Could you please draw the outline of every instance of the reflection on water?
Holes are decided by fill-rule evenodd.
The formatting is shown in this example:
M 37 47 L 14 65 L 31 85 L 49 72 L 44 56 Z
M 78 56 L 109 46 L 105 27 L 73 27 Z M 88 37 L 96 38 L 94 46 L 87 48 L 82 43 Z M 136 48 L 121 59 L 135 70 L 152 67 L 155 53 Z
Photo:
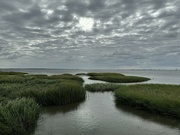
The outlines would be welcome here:
M 74 103 L 74 104 L 63 106 L 53 106 L 43 107 L 43 111 L 44 113 L 48 113 L 50 115 L 54 115 L 58 113 L 65 113 L 75 110 L 77 110 L 79 106 L 81 103 Z
M 144 112 L 135 110 L 121 106 L 117 106 L 114 101 L 113 93 L 109 92 L 99 93 L 95 93 L 87 92 L 87 97 L 86 101 L 78 105 L 74 105 L 66 107 L 59 107 L 58 109 L 51 107 L 46 108 L 40 119 L 39 119 L 37 128 L 34 135 L 139 135 L 137 134 L 144 135 L 179 135 L 180 133 L 179 127 L 180 121 L 173 119 L 171 119 L 154 115 Z
M 146 111 L 140 110 L 135 109 L 128 106 L 123 105 L 119 103 L 117 103 L 116 99 L 115 101 L 115 105 L 117 109 L 124 112 L 125 113 L 129 114 L 129 115 L 141 118 L 147 121 L 150 121 L 158 123 L 164 125 L 166 125 L 172 128 L 176 128 L 180 129 L 180 121 L 174 118 L 170 118 L 154 114 Z

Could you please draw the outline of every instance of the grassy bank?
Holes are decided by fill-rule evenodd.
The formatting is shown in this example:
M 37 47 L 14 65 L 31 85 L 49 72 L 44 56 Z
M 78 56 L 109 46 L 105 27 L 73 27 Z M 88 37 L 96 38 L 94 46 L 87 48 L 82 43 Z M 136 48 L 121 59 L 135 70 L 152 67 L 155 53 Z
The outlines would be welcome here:
M 78 73 L 75 75 L 88 75 L 85 73 Z
M 104 84 L 105 83 L 101 84 L 103 83 L 97 83 L 95 84 L 89 84 L 85 85 L 85 89 L 88 91 L 95 92 L 101 92 L 110 91 L 114 91 L 115 89 L 119 88 L 119 85 L 106 83 Z
M 68 74 L 58 75 L 46 76 L 48 75 L 28 75 L 24 73 L 17 73 L 1 72 L 0 79 L 0 134 L 5 135 L 23 135 L 27 133 L 31 130 L 32 131 L 36 122 L 38 118 L 37 114 L 39 106 L 63 105 L 80 102 L 84 100 L 86 95 L 85 89 L 83 87 L 83 79 L 75 75 Z M 10 121 L 14 121 L 11 125 Z M 13 119 L 14 116 L 18 119 Z M 28 120 L 31 118 L 32 122 Z
M 167 116 L 180 118 L 180 85 L 173 85 L 153 84 L 142 84 L 140 85 L 120 86 L 115 92 L 116 101 L 119 103 L 128 105 L 136 108 L 139 109 L 147 110 L 154 113 Z
M 19 94 L 19 96 L 23 97 L 32 98 L 38 103 L 43 106 L 56 105 L 65 105 L 82 101 L 85 99 L 85 93 L 86 95 L 84 88 L 80 85 L 75 83 L 63 82 L 62 83 L 58 83 L 48 86 L 48 88 L 40 89 L 41 88 L 29 89 L 25 91 L 21 91 Z
M 32 98 L 36 101 L 41 105 L 62 105 L 69 104 L 74 102 L 83 101 L 85 98 L 85 91 L 82 85 L 83 83 L 83 79 L 77 76 L 68 74 L 64 74 L 62 75 L 52 75 L 54 76 L 38 75 L 0 75 L 0 101 L 5 102 L 9 100 L 24 97 Z
M 5 105 L 0 105 L 0 134 L 3 135 L 26 135 L 30 133 L 34 128 L 36 124 L 38 117 L 39 117 L 40 109 L 39 105 L 33 100 L 31 99 L 21 98 L 23 99 L 18 99 L 10 101 Z
M 88 73 L 87 75 L 91 76 L 90 77 L 89 79 L 95 80 L 99 80 L 104 81 L 116 83 L 131 83 L 138 82 L 142 82 L 150 80 L 149 78 L 144 77 L 130 76 L 126 76 L 122 74 L 116 73 Z

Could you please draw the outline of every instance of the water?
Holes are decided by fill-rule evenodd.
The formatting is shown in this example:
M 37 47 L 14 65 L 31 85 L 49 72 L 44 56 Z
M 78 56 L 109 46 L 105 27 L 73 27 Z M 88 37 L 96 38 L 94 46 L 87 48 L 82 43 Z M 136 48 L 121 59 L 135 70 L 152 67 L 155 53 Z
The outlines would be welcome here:
M 85 75 L 80 75 L 81 79 L 82 77 L 84 81 L 84 84 L 88 84 L 99 83 L 106 83 L 108 82 L 97 80 L 93 80 L 87 79 L 90 77 Z
M 41 116 L 40 120 L 38 121 L 38 125 L 34 135 L 93 135 L 163 135 L 180 135 L 180 130 L 179 121 L 174 119 L 170 119 L 150 114 L 146 112 L 138 111 L 122 106 L 116 106 L 113 96 L 112 92 L 97 93 L 93 93 L 87 92 L 87 98 L 85 102 L 64 107 L 48 107 L 44 109 L 44 113 Z
M 114 100 L 113 92 L 93 93 L 87 92 L 87 97 L 85 101 L 81 103 L 66 106 L 62 107 L 49 107 L 43 108 L 43 112 L 39 118 L 37 127 L 33 135 L 139 135 L 180 135 L 180 120 L 172 119 L 155 115 L 150 113 L 138 110 L 133 109 L 125 106 L 118 106 Z M 20 69 L 19 70 L 15 69 L 15 71 L 22 71 L 27 72 L 33 74 L 46 74 L 51 75 L 55 74 L 70 73 L 74 74 L 82 72 L 115 72 L 122 73 L 126 75 L 132 75 L 148 77 L 153 79 L 144 83 L 152 83 L 175 84 L 180 84 L 180 71 L 154 70 L 108 70 L 104 71 L 100 70 L 46 70 L 38 69 L 40 70 L 28 69 L 24 70 Z M 82 76 L 86 83 L 95 83 L 100 81 L 95 81 L 89 80 L 87 76 Z

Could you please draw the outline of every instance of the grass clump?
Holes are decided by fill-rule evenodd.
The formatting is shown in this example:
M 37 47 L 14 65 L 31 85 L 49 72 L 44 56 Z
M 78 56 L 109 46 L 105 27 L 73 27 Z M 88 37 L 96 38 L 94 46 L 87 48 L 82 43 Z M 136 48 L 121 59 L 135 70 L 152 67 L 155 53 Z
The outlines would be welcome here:
M 3 135 L 26 135 L 31 132 L 34 128 L 36 124 L 37 120 L 39 116 L 40 110 L 39 106 L 34 100 L 30 99 L 22 98 L 23 99 L 18 99 L 10 101 L 5 105 L 0 105 L 0 134 Z
M 34 75 L 29 75 L 27 76 L 35 77 L 41 79 L 47 79 L 48 77 L 48 75 L 42 74 L 32 74 Z
M 5 83 L 10 83 L 8 84 L 17 83 L 27 83 L 29 81 L 33 80 L 34 78 L 30 76 L 22 75 L 0 75 L 0 84 Z
M 40 95 L 45 95 L 44 93 L 45 93 L 51 89 L 56 87 L 58 84 L 62 86 L 63 88 L 64 84 L 65 84 L 71 88 L 69 89 L 65 89 L 68 91 L 74 87 L 76 90 L 76 84 L 79 88 L 81 92 L 83 82 L 82 78 L 79 77 L 74 75 L 67 74 L 63 75 L 56 75 L 52 76 L 38 75 L 21 75 L 23 76 L 15 75 L 0 75 L 0 101 L 5 101 L 3 100 L 7 98 L 10 99 L 14 99 L 20 97 L 18 96 L 22 97 L 21 93 L 25 93 L 29 92 L 36 93 Z M 26 96 L 27 98 L 27 93 Z M 43 98 L 42 96 L 40 97 Z M 35 93 L 34 95 L 36 95 Z M 46 96 L 48 96 L 47 94 Z
M 61 75 L 55 75 L 49 76 L 49 79 L 55 79 L 66 80 L 70 80 L 77 81 L 83 83 L 84 81 L 82 78 L 75 75 L 67 74 L 63 74 Z
M 75 75 L 68 74 L 48 76 L 46 75 L 28 75 L 16 73 L 2 73 L 0 76 L 0 135 L 25 135 L 30 133 L 35 125 L 39 115 L 39 106 L 61 105 L 65 105 L 82 101 L 85 99 L 86 92 L 83 86 L 83 79 Z
M 142 82 L 150 80 L 149 78 L 144 77 L 130 76 L 126 76 L 122 74 L 116 73 L 88 73 L 87 75 L 91 76 L 90 77 L 89 79 L 95 80 L 99 80 L 104 81 L 116 83 L 131 83 L 138 82 Z
M 132 85 L 126 86 L 124 85 L 119 87 L 118 90 L 115 90 L 115 95 L 117 103 L 120 103 L 129 105 L 139 109 L 147 110 L 153 112 L 157 114 L 180 118 L 180 85 L 173 85 L 153 84 L 142 84 L 140 85 Z
M 23 97 L 34 98 L 36 102 L 43 106 L 52 105 L 63 105 L 68 104 L 79 101 L 85 99 L 85 91 L 82 85 L 82 80 L 75 76 L 71 75 L 62 75 L 53 76 L 42 78 L 42 76 L 41 75 L 39 79 L 39 75 L 35 76 L 27 75 L 23 76 L 10 75 L 6 75 L 6 76 L 1 78 L 1 75 L 0 78 L 0 101 L 4 103 L 9 100 L 14 99 L 21 97 Z M 75 80 L 71 79 L 75 77 Z M 71 95 L 75 94 L 74 95 L 74 96 Z M 65 98 L 62 97 L 64 96 Z
M 88 75 L 85 73 L 78 73 L 75 75 Z
M 85 89 L 88 91 L 95 92 L 102 92 L 109 91 L 113 91 L 118 88 L 119 88 L 119 85 L 106 83 L 105 84 L 101 83 L 96 83 L 94 84 L 89 84 L 85 85 Z
M 8 72 L 4 72 L 0 71 L 0 75 L 24 75 L 28 73 L 20 72 L 14 72 L 12 71 Z
M 59 83 L 51 85 L 51 87 L 47 87 L 46 89 L 42 90 L 35 89 L 31 89 L 21 92 L 20 95 L 22 97 L 26 97 L 35 99 L 36 102 L 43 106 L 56 105 L 65 105 L 77 102 L 83 101 L 85 98 L 86 93 L 85 92 L 84 88 L 80 85 L 76 83 L 61 82 L 63 83 Z

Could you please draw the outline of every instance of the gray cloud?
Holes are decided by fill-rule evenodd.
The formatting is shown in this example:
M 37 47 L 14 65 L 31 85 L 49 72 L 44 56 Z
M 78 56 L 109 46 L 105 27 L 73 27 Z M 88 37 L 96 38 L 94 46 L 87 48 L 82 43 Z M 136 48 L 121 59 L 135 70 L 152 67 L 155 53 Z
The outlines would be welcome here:
M 125 67 L 134 68 L 168 68 L 170 67 L 179 68 L 180 64 L 180 60 L 178 58 L 180 54 L 180 13 L 178 12 L 180 9 L 180 4 L 178 0 L 140 0 L 138 1 L 132 0 L 65 0 L 61 1 L 57 0 L 50 1 L 46 0 L 37 1 L 33 0 L 24 0 L 8 1 L 0 0 L 0 57 L 1 63 L 0 67 L 24 67 L 24 65 L 28 67 L 46 67 L 67 68 L 71 67 L 78 68 L 121 68 Z M 87 19 L 89 18 L 93 19 L 94 23 L 90 31 L 83 29 L 79 19 Z

